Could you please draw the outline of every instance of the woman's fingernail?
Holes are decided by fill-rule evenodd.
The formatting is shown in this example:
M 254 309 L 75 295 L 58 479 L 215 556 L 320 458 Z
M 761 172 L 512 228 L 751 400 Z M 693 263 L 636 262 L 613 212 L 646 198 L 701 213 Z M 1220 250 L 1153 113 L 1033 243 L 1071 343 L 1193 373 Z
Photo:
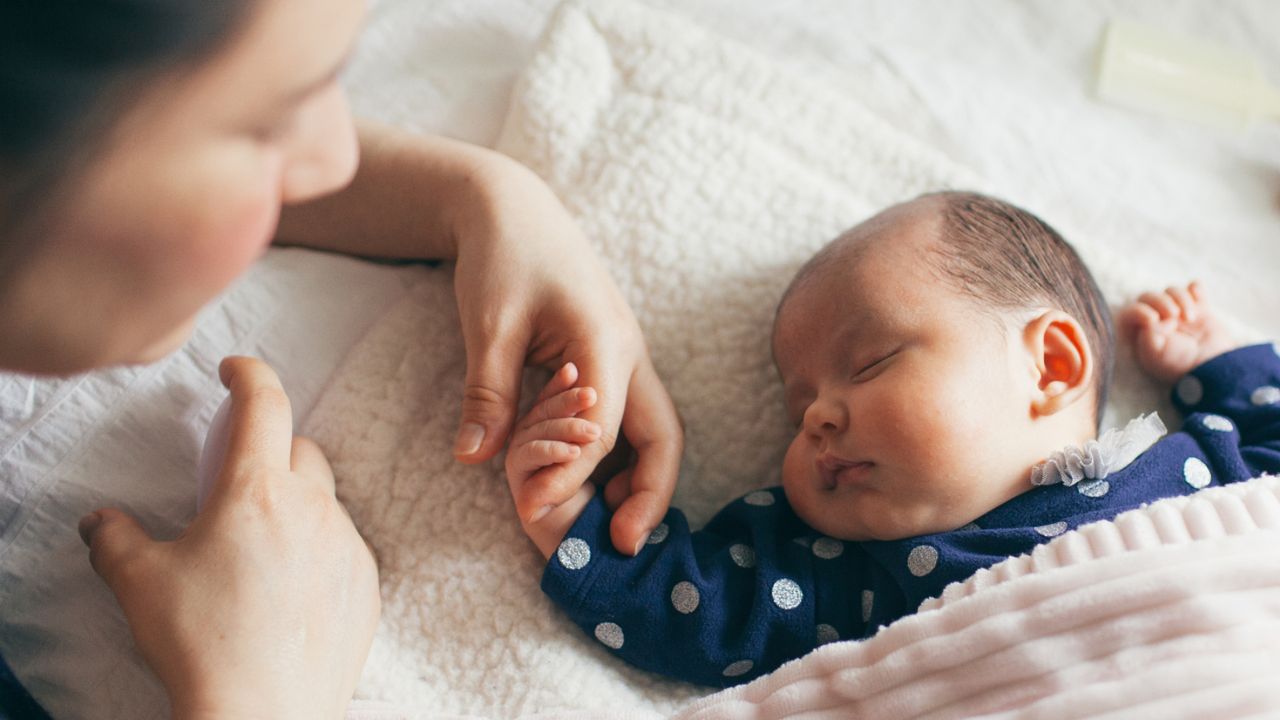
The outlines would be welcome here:
M 483 441 L 485 434 L 485 427 L 475 422 L 466 422 L 460 428 L 455 442 L 454 453 L 460 455 L 470 455 L 478 451 Z
M 641 540 L 637 543 L 633 552 L 633 556 L 637 556 L 641 551 L 645 545 L 647 541 L 647 537 Z
M 87 546 L 90 546 L 92 533 L 95 528 L 102 522 L 102 515 L 96 511 L 81 518 L 78 524 L 78 531 L 83 543 Z
M 552 510 L 554 506 L 548 505 L 542 507 L 530 516 L 529 523 L 533 524 L 538 522 L 548 515 Z

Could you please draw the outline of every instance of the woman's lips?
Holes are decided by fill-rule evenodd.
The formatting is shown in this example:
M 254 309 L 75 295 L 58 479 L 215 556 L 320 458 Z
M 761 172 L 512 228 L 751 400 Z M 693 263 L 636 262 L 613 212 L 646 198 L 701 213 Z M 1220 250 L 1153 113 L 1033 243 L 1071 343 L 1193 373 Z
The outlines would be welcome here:
M 869 461 L 863 461 L 847 460 L 827 453 L 818 457 L 815 463 L 823 484 L 824 489 L 833 489 L 839 486 L 862 484 L 867 480 L 874 463 Z

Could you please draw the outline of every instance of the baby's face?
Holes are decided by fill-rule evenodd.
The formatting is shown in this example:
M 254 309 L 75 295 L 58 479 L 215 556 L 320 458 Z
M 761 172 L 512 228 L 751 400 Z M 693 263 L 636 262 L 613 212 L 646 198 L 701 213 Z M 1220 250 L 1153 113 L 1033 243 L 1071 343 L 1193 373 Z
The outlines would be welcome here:
M 1027 454 L 1018 444 L 1029 423 L 1028 387 L 1034 386 L 1033 366 L 1013 321 L 1006 328 L 979 312 L 976 303 L 937 280 L 924 263 L 931 232 L 927 224 L 906 222 L 866 244 L 857 260 L 839 259 L 815 271 L 796 288 L 781 309 L 775 329 L 774 352 L 784 385 L 787 410 L 797 429 L 782 467 L 784 488 L 795 511 L 815 529 L 832 537 L 851 540 L 896 539 L 959 528 L 1030 487 Z

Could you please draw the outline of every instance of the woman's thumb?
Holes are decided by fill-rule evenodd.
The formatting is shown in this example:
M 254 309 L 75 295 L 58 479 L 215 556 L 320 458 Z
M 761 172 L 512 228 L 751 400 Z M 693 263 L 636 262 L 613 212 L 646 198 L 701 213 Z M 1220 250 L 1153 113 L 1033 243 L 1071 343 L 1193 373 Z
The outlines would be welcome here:
M 515 348 L 513 343 L 494 339 L 485 342 L 483 348 L 468 347 L 467 372 L 463 394 L 461 420 L 454 447 L 454 455 L 461 461 L 471 463 L 484 461 L 495 455 L 504 445 L 513 422 L 519 398 L 525 351 L 524 347 Z
M 119 510 L 108 508 L 91 513 L 80 520 L 78 529 L 81 537 L 90 550 L 90 562 L 94 569 L 112 590 L 116 591 L 126 568 L 138 560 L 153 541 L 134 519 Z

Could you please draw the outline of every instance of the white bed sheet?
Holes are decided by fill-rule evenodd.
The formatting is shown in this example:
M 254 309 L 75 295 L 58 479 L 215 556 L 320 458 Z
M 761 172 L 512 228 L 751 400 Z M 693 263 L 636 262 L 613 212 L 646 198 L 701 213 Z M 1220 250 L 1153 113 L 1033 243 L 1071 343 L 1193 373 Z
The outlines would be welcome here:
M 1072 208 L 1071 216 L 1111 225 L 1125 218 L 1157 223 L 1173 236 L 1203 238 L 1203 252 L 1152 253 L 1139 259 L 1147 268 L 1162 269 L 1171 283 L 1201 276 L 1223 307 L 1249 326 L 1280 338 L 1280 141 L 1277 125 L 1234 134 L 1102 106 L 1089 99 L 1092 56 L 1105 19 L 1118 15 L 1225 42 L 1259 55 L 1272 79 L 1280 78 L 1280 5 L 1262 0 L 1208 3 L 1193 0 L 1129 2 L 928 2 L 924 0 L 652 0 L 788 62 L 827 67 L 854 92 L 875 86 L 876 110 L 930 141 L 1029 205 Z M 220 354 L 255 351 L 281 367 L 301 422 L 345 351 L 420 270 L 381 267 L 296 251 L 276 252 L 202 318 L 196 338 L 182 354 L 149 369 L 105 372 L 66 381 L 34 381 L 0 375 L 0 651 L 17 666 L 20 678 L 60 717 L 99 716 L 125 693 L 156 692 L 153 680 L 94 661 L 95 648 L 127 642 L 124 626 L 91 572 L 74 532 L 74 517 L 111 498 L 120 499 L 158 532 L 175 532 L 147 509 L 191 492 L 200 436 L 221 394 L 211 370 Z M 439 0 L 431 18 L 410 10 L 421 0 L 377 0 L 371 7 L 369 31 L 346 78 L 359 114 L 490 145 L 497 136 L 516 75 L 556 4 L 556 0 Z M 1090 222 L 1076 223 L 1064 233 L 1089 233 Z M 76 502 L 61 502 L 63 492 L 76 493 Z

